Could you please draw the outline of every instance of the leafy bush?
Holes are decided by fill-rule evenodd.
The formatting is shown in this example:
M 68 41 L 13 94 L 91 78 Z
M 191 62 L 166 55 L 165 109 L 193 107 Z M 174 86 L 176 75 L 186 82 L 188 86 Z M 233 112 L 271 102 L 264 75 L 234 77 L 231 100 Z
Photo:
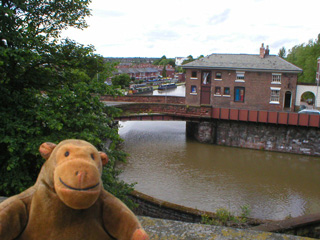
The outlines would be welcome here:
M 82 28 L 86 26 L 84 17 L 90 15 L 88 7 L 89 1 L 61 1 L 62 4 L 56 4 L 60 1 L 13 1 L 7 0 L 0 5 L 0 16 L 2 23 L 0 27 L 1 38 L 0 45 L 0 161 L 0 195 L 8 196 L 19 193 L 34 184 L 44 160 L 40 156 L 38 149 L 42 142 L 52 142 L 57 143 L 65 139 L 76 138 L 89 141 L 100 150 L 105 151 L 109 155 L 110 161 L 103 174 L 103 179 L 108 190 L 124 199 L 127 193 L 131 191 L 133 186 L 123 183 L 116 178 L 119 172 L 114 169 L 114 162 L 125 159 L 126 154 L 116 149 L 121 140 L 112 118 L 120 112 L 115 108 L 106 106 L 100 102 L 100 96 L 106 94 L 114 95 L 119 93 L 103 81 L 112 74 L 113 66 L 104 64 L 103 57 L 95 54 L 93 46 L 84 46 L 68 39 L 58 42 L 58 37 L 62 29 L 71 26 Z M 107 142 L 110 143 L 107 149 Z

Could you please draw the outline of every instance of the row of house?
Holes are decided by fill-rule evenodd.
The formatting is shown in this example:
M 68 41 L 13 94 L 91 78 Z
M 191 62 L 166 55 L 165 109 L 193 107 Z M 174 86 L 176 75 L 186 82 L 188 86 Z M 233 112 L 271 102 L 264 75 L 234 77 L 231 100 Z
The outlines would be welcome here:
M 126 64 L 122 64 L 124 65 L 119 65 L 116 67 L 117 71 L 113 73 L 115 74 L 113 75 L 128 74 L 131 78 L 135 79 L 140 80 L 151 80 L 159 78 L 162 74 L 163 70 L 163 66 L 157 66 L 150 64 L 140 64 L 136 65 Z M 166 76 L 170 78 L 174 78 L 175 76 L 175 70 L 171 65 L 167 65 L 166 68 Z
M 294 111 L 294 107 L 298 74 L 302 72 L 302 69 L 290 63 L 277 55 L 270 55 L 270 49 L 262 44 L 259 54 L 213 54 L 182 66 L 186 71 L 186 105 L 210 105 L 214 107 L 219 107 L 243 109 L 279 111 L 283 110 L 288 111 Z

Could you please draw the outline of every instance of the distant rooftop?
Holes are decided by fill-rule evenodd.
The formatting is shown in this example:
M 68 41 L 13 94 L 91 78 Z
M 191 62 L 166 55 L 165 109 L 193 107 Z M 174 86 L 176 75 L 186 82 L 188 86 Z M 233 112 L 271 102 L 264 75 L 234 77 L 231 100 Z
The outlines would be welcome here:
M 194 61 L 186 64 L 181 67 L 186 68 L 195 68 L 218 69 L 240 70 L 249 71 L 256 71 L 285 72 L 298 73 L 302 72 L 302 69 L 292 64 L 280 57 L 276 55 L 266 55 L 261 58 L 261 55 L 241 54 L 212 54 L 208 56 Z

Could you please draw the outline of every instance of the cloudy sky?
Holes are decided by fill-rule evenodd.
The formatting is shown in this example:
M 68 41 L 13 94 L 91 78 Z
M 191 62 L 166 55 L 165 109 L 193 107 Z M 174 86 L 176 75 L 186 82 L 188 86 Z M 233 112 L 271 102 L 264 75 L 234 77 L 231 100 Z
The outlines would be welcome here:
M 97 53 L 105 57 L 160 57 L 164 55 L 171 58 L 178 57 L 208 55 L 214 53 L 237 53 L 258 54 L 262 42 L 270 47 L 270 54 L 278 54 L 280 48 L 284 46 L 287 50 L 296 45 L 306 43 L 311 39 L 316 39 L 320 31 L 319 17 L 320 5 L 320 0 L 306 0 L 302 1 L 282 0 L 164 0 L 157 1 L 149 0 L 92 0 L 90 7 L 92 11 L 92 16 L 86 19 L 90 27 L 82 31 L 73 29 L 63 32 L 63 38 L 68 37 L 86 45 L 91 44 L 95 46 Z

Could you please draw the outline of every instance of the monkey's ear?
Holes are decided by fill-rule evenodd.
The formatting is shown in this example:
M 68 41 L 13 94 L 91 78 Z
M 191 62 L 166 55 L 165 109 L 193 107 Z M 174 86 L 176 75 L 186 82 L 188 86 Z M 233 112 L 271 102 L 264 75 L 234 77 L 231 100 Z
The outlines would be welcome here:
M 44 142 L 46 143 L 42 143 L 39 148 L 39 151 L 42 157 L 46 160 L 49 158 L 53 150 L 56 146 L 56 144 L 49 142 Z
M 101 159 L 102 165 L 104 166 L 108 163 L 109 159 L 106 153 L 102 152 L 99 152 Z

